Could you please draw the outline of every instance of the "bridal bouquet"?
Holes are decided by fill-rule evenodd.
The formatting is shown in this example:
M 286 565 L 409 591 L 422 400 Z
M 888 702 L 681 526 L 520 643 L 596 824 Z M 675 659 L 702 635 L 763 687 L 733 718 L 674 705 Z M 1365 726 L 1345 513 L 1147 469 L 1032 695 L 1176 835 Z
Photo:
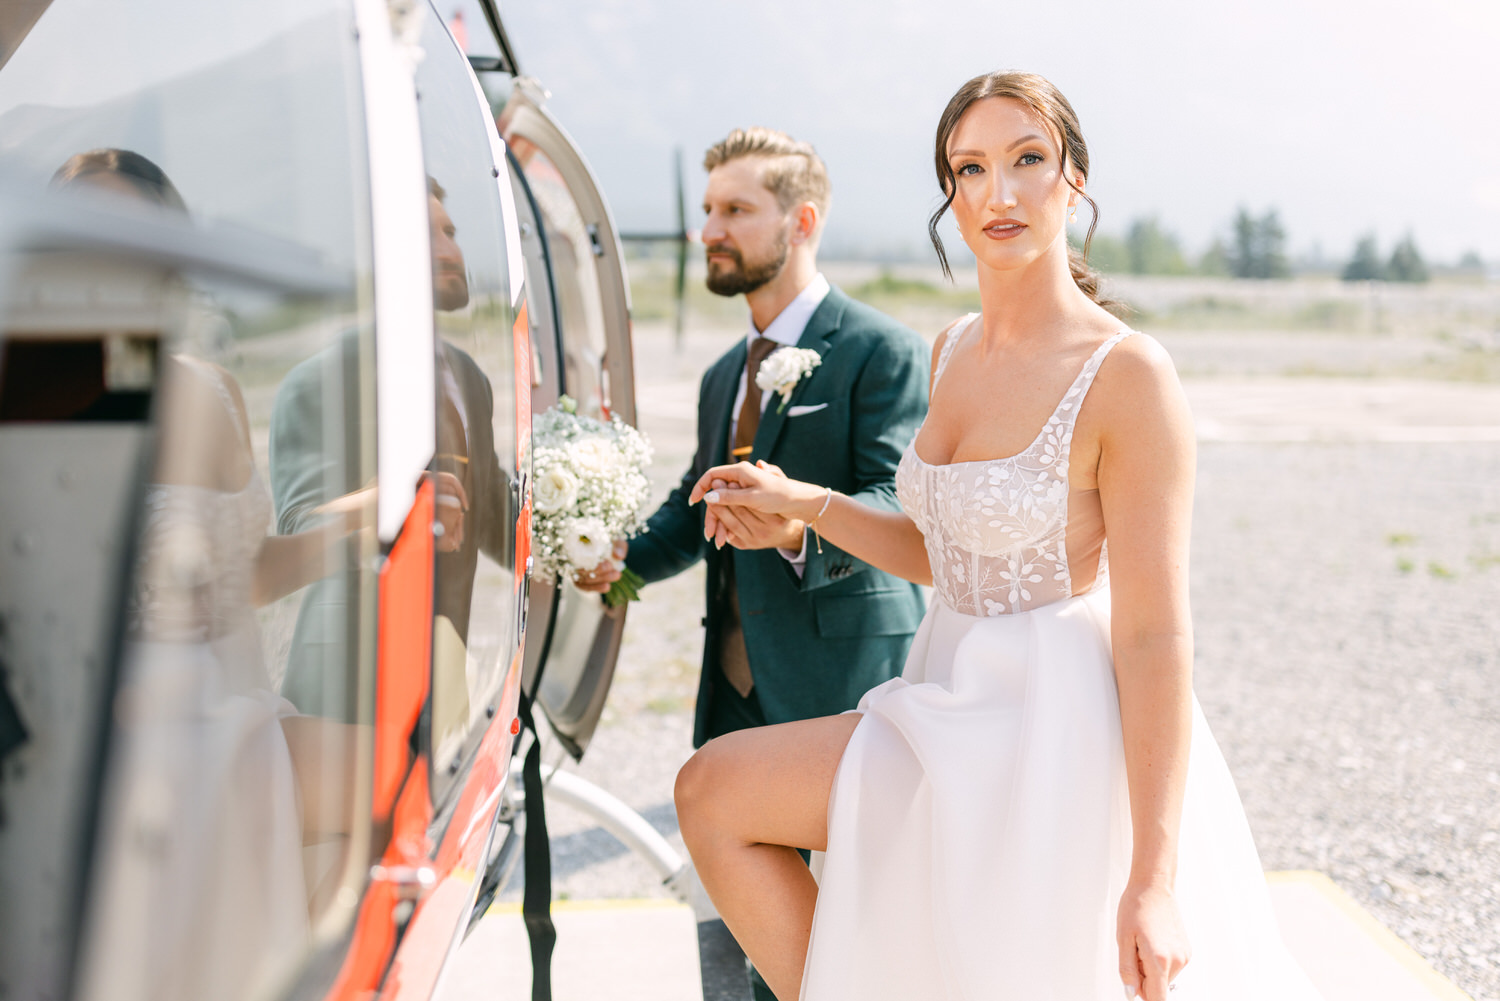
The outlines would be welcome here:
M 534 419 L 532 440 L 533 578 L 549 582 L 571 579 L 578 572 L 589 571 L 611 556 L 614 538 L 631 538 L 644 530 L 644 509 L 651 489 L 644 471 L 651 461 L 651 444 L 639 431 L 613 416 L 608 423 L 577 414 L 575 401 L 564 395 L 557 405 Z M 603 597 L 612 608 L 636 599 L 643 579 L 625 567 L 622 576 Z

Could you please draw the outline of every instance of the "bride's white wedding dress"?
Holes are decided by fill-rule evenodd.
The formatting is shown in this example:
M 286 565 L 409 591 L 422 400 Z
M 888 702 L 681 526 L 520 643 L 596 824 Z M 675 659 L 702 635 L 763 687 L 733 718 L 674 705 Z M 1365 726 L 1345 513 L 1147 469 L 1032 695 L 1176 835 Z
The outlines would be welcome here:
M 802 992 L 807 1001 L 1025 998 L 1029 1001 L 1117 1001 L 1122 996 L 1115 936 L 1117 906 L 1129 871 L 1132 839 L 1120 719 L 1111 653 L 1107 555 L 1097 491 L 1070 491 L 1067 468 L 1075 418 L 1099 367 L 1126 330 L 1097 348 L 1031 446 L 1009 458 L 931 466 L 909 446 L 895 477 L 900 502 L 924 535 L 933 570 L 933 598 L 901 676 L 868 692 L 857 709 L 863 714 L 839 766 L 829 803 L 829 833 Z M 1173 992 L 1173 1001 L 1304 1000 L 1318 996 L 1279 940 L 1262 872 L 1235 787 L 1195 700 L 1191 752 L 1181 829 L 1177 894 L 1194 954 Z M 958 341 L 978 324 L 956 325 L 937 363 L 937 379 Z

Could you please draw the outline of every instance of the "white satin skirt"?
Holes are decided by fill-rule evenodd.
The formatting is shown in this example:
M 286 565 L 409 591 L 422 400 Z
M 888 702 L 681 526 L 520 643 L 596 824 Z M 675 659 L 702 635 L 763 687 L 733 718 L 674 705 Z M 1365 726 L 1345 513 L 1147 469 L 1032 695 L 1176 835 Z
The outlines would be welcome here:
M 934 596 L 901 676 L 867 692 L 856 711 L 863 714 L 837 771 L 829 806 L 829 833 L 802 992 L 803 1001 L 854 1001 L 1023 998 L 1027 1001 L 1118 1001 L 1122 996 L 1115 936 L 1117 907 L 1130 867 L 1132 837 L 1118 699 L 1111 654 L 1107 588 L 1019 614 L 984 618 L 957 613 Z M 1255 848 L 1233 782 L 1195 699 L 1176 891 L 1194 954 L 1178 979 L 1173 1001 L 1312 1001 L 1319 996 L 1282 945 Z

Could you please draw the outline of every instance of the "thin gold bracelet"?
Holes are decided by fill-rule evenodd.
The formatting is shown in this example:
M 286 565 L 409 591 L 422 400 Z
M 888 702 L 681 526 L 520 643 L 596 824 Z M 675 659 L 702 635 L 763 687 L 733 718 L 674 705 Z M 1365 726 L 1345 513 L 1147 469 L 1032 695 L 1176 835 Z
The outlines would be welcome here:
M 831 487 L 828 487 L 824 503 L 818 514 L 808 523 L 807 527 L 813 531 L 816 542 L 817 553 L 822 555 L 821 537 L 817 527 L 817 523 L 826 512 L 831 502 L 832 492 Z

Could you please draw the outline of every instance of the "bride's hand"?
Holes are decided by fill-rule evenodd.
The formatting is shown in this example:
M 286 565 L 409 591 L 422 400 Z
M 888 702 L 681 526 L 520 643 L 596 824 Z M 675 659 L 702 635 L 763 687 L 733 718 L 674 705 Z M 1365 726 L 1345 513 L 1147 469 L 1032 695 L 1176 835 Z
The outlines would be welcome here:
M 695 504 L 701 500 L 711 505 L 729 505 L 746 508 L 763 514 L 809 520 L 818 514 L 827 495 L 826 488 L 788 478 L 778 467 L 762 462 L 755 465 L 742 462 L 731 465 L 714 467 L 705 472 L 690 493 L 689 502 Z
M 1190 959 L 1191 951 L 1175 898 L 1170 888 L 1158 882 L 1132 882 L 1126 887 L 1119 906 L 1117 924 L 1117 941 L 1119 948 L 1119 970 L 1127 998 L 1141 997 L 1147 1001 L 1168 1001 L 1168 994 L 1175 979 Z
M 794 549 L 801 547 L 805 525 L 801 520 L 760 513 L 745 507 L 733 510 L 733 500 L 727 500 L 720 503 L 711 502 L 705 505 L 703 536 L 720 549 L 727 543 L 739 549 L 759 549 L 776 547 Z M 739 484 L 715 478 L 708 483 L 709 492 L 739 490 Z M 758 459 L 755 466 L 776 476 L 786 477 L 781 468 Z

